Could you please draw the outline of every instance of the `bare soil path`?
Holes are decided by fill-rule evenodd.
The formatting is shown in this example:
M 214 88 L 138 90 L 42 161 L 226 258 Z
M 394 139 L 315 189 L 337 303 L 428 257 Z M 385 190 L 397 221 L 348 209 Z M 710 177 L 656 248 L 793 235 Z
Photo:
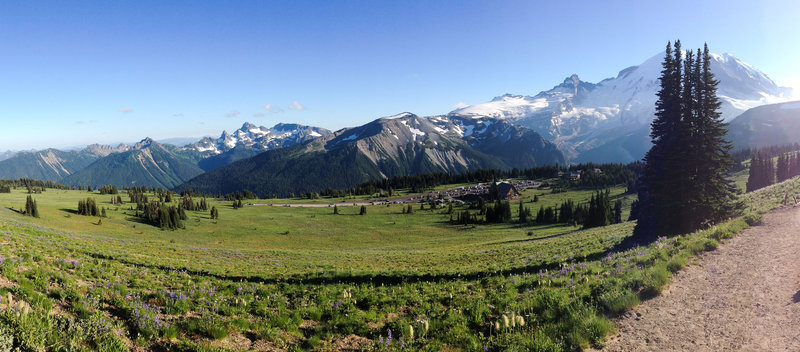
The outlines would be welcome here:
M 800 351 L 800 207 L 791 207 L 773 211 L 765 216 L 763 225 L 751 228 L 724 243 L 715 251 L 706 254 L 677 274 L 662 295 L 645 302 L 614 321 L 619 332 L 609 338 L 603 351 Z

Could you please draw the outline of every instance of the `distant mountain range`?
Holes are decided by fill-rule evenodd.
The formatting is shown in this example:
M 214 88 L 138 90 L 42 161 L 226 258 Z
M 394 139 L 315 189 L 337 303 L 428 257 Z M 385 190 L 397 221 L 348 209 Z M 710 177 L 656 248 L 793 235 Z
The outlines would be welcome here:
M 29 178 L 50 181 L 58 181 L 88 166 L 99 159 L 115 152 L 126 150 L 126 146 L 122 145 L 118 147 L 91 145 L 80 151 L 63 151 L 55 149 L 47 149 L 39 151 L 31 151 L 17 152 L 11 157 L 0 162 L 0 179 L 8 179 Z
M 497 97 L 489 102 L 465 107 L 452 111 L 454 115 L 488 116 L 500 118 L 530 128 L 556 143 L 572 162 L 627 162 L 639 160 L 650 147 L 649 126 L 654 117 L 654 106 L 659 85 L 658 79 L 662 68 L 663 54 L 659 54 L 638 65 L 621 70 L 616 77 L 603 80 L 597 84 L 581 81 L 577 75 L 572 75 L 550 90 L 541 92 L 535 96 L 505 95 Z M 718 94 L 722 102 L 721 112 L 724 119 L 729 121 L 748 109 L 766 104 L 790 100 L 791 89 L 779 87 L 762 72 L 729 54 L 712 54 L 711 70 L 719 81 Z
M 282 123 L 269 128 L 248 123 L 231 133 L 223 131 L 218 138 L 176 138 L 167 140 L 180 145 L 156 142 L 147 138 L 136 144 L 112 146 L 92 145 L 80 150 L 64 151 L 54 149 L 0 153 L 0 179 L 34 178 L 77 186 L 114 184 L 119 186 L 142 185 L 219 194 L 248 189 L 261 195 L 297 193 L 334 188 L 345 188 L 376 178 L 432 172 L 460 172 L 482 168 L 510 169 L 569 162 L 627 162 L 639 160 L 650 147 L 649 130 L 653 116 L 662 58 L 660 54 L 598 83 L 583 82 L 574 74 L 552 89 L 530 96 L 505 94 L 488 102 L 456 109 L 446 115 L 422 117 L 409 113 L 378 119 L 364 125 L 332 132 L 322 128 Z M 784 103 L 791 95 L 791 89 L 779 87 L 765 74 L 729 54 L 712 54 L 712 70 L 720 82 L 718 94 L 722 102 L 721 111 L 725 120 L 730 121 L 729 136 L 737 148 L 800 142 L 800 103 Z
M 140 185 L 155 186 L 170 189 L 204 172 L 191 157 L 176 147 L 168 144 L 162 145 L 148 138 L 123 151 L 110 154 L 97 160 L 86 167 L 63 178 L 59 182 L 68 185 L 112 185 L 125 186 Z
M 555 145 L 531 130 L 499 119 L 486 117 L 443 116 L 421 117 L 407 113 L 380 119 L 359 127 L 344 129 L 293 147 L 274 149 L 203 174 L 176 189 L 215 194 L 224 194 L 247 189 L 262 196 L 274 194 L 283 195 L 328 189 L 342 189 L 376 178 L 432 172 L 460 172 L 482 168 L 509 169 L 515 167 L 524 168 L 565 162 L 565 158 Z
M 800 143 L 800 101 L 766 105 L 751 109 L 742 114 L 729 123 L 729 128 L 728 138 L 733 144 L 735 148 L 739 149 Z
M 0 162 L 0 179 L 33 178 L 76 186 L 115 184 L 119 186 L 142 185 L 172 188 L 204 172 L 259 153 L 274 148 L 289 146 L 329 134 L 325 129 L 294 124 L 279 124 L 271 128 L 261 127 L 247 123 L 231 134 L 223 131 L 219 139 L 206 138 L 182 147 L 159 143 L 147 138 L 132 146 L 123 144 L 115 147 L 95 144 L 80 150 L 68 151 L 49 149 L 40 151 L 16 152 Z

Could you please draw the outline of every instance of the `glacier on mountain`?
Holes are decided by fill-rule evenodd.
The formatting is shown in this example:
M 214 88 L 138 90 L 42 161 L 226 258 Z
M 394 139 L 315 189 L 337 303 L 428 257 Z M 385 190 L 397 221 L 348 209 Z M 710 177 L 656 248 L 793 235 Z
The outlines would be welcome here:
M 626 162 L 640 159 L 649 147 L 649 124 L 653 120 L 663 53 L 650 58 L 640 65 L 621 70 L 616 77 L 605 79 L 596 84 L 582 81 L 574 74 L 552 89 L 533 96 L 505 94 L 485 103 L 468 106 L 453 110 L 450 115 L 473 117 L 486 116 L 509 120 L 514 123 L 530 128 L 552 141 L 573 161 Z M 768 76 L 752 66 L 729 54 L 711 54 L 711 69 L 720 83 L 718 89 L 718 95 L 722 103 L 720 110 L 725 121 L 729 121 L 743 112 L 753 107 L 790 100 L 792 93 L 791 89 L 777 86 Z

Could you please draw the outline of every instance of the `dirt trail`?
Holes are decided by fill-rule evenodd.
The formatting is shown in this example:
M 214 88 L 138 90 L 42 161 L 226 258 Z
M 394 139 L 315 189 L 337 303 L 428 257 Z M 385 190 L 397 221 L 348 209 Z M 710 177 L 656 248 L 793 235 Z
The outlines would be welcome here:
M 645 302 L 615 321 L 619 332 L 608 340 L 604 351 L 800 351 L 800 208 L 795 207 L 777 210 L 765 215 L 763 225 L 751 228 L 724 243 L 715 251 L 703 255 L 698 261 L 678 273 L 662 295 Z

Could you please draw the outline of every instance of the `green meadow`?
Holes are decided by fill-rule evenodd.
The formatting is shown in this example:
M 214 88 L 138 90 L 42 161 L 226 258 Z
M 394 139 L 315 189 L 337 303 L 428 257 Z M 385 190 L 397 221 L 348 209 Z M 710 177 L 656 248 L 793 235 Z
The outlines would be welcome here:
M 691 255 L 716 248 L 716 243 L 749 225 L 740 219 L 690 235 L 661 240 L 649 246 L 616 253 L 613 248 L 633 231 L 633 221 L 585 230 L 569 225 L 533 225 L 514 222 L 520 201 L 535 214 L 541 206 L 556 206 L 568 198 L 578 203 L 588 201 L 594 191 L 580 190 L 558 193 L 534 189 L 524 191 L 520 199 L 511 202 L 513 217 L 509 224 L 452 225 L 446 207 L 421 210 L 416 203 L 412 214 L 404 214 L 402 204 L 366 206 L 367 215 L 359 215 L 360 207 L 339 207 L 339 215 L 330 207 L 290 207 L 255 205 L 234 209 L 228 200 L 209 200 L 219 211 L 219 219 L 211 219 L 209 212 L 187 211 L 183 229 L 163 230 L 140 221 L 123 191 L 123 204 L 111 205 L 111 195 L 51 189 L 31 196 L 37 201 L 40 219 L 21 215 L 28 192 L 16 188 L 9 193 L 0 193 L 0 351 L 15 348 L 26 351 L 223 350 L 412 350 L 495 351 L 516 350 L 567 351 L 599 346 L 613 327 L 608 319 L 660 291 L 672 273 L 684 266 Z M 77 203 L 92 196 L 108 217 L 78 216 Z M 774 186 L 749 196 L 750 203 L 774 207 Z M 611 201 L 622 199 L 625 220 L 636 195 L 624 195 L 625 187 L 610 188 Z M 795 179 L 786 187 L 800 188 Z M 317 199 L 327 205 L 332 199 Z M 454 213 L 467 207 L 455 206 Z

